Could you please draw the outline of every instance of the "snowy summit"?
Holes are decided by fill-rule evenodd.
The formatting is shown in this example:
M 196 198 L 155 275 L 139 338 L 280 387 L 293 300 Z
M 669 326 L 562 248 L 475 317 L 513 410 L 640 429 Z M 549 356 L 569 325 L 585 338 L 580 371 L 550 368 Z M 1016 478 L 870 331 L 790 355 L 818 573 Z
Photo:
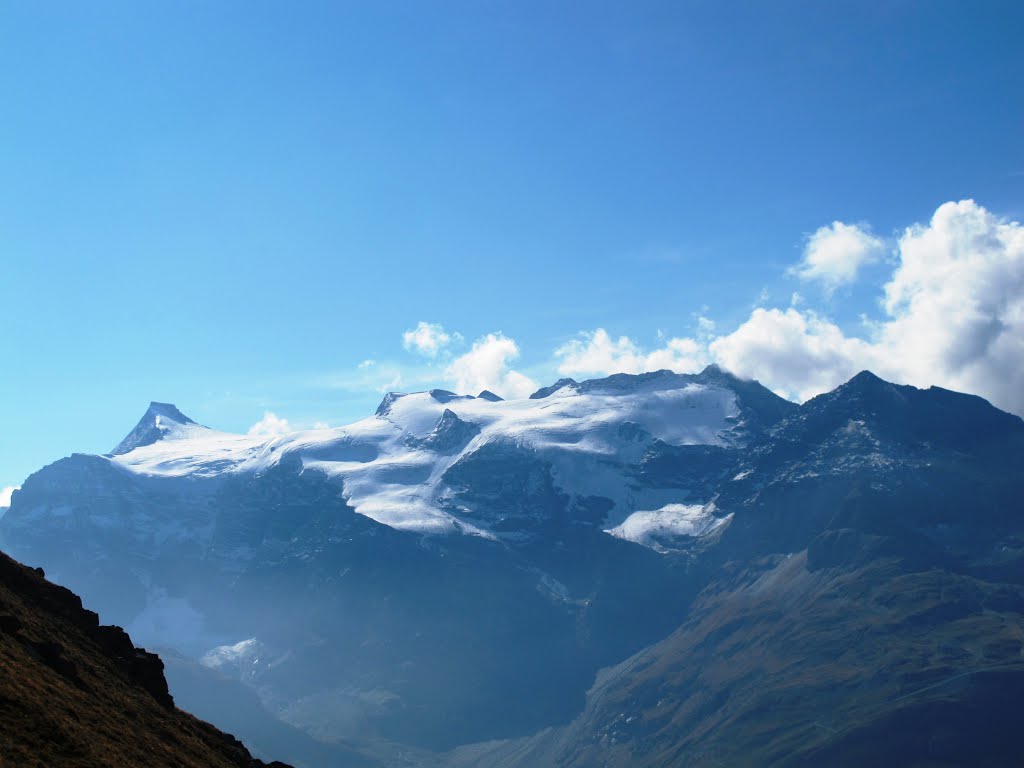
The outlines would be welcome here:
M 318 472 L 340 482 L 343 496 L 356 512 L 393 528 L 433 534 L 465 533 L 512 540 L 522 533 L 479 497 L 465 491 L 475 473 L 488 473 L 496 460 L 509 467 L 526 461 L 534 472 L 551 474 L 551 492 L 582 500 L 604 499 L 605 516 L 601 522 L 611 534 L 647 544 L 644 520 L 663 528 L 674 516 L 655 513 L 669 505 L 695 501 L 686 489 L 645 488 L 629 479 L 646 455 L 689 445 L 731 450 L 745 445 L 751 436 L 780 416 L 788 405 L 756 383 L 740 381 L 711 366 L 696 376 L 663 371 L 640 375 L 620 375 L 579 383 L 567 378 L 524 399 L 503 400 L 486 391 L 475 397 L 441 390 L 388 394 L 372 417 L 345 427 L 303 431 L 272 437 L 224 433 L 198 425 L 172 405 L 153 403 L 135 428 L 106 459 L 140 478 L 204 477 L 261 473 L 284 462 L 299 462 L 303 471 Z M 693 535 L 716 526 L 679 525 Z

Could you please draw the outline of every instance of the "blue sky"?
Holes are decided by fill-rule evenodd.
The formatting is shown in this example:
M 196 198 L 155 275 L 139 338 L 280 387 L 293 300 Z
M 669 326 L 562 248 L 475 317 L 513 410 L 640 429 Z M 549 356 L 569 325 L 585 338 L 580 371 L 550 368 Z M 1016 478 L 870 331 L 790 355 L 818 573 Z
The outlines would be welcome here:
M 828 387 L 859 366 L 881 368 L 890 378 L 971 389 L 1019 412 L 1015 338 L 1021 297 L 1020 219 L 1024 210 L 1024 6 L 1012 2 L 744 3 L 703 2 L 57 3 L 0 2 L 0 287 L 4 303 L 0 336 L 0 487 L 18 485 L 30 471 L 71 452 L 106 452 L 130 429 L 151 399 L 171 401 L 201 423 L 242 432 L 271 413 L 266 429 L 345 423 L 369 414 L 384 390 L 490 383 L 512 395 L 567 374 L 581 376 L 660 365 L 685 370 L 716 361 L 798 400 Z

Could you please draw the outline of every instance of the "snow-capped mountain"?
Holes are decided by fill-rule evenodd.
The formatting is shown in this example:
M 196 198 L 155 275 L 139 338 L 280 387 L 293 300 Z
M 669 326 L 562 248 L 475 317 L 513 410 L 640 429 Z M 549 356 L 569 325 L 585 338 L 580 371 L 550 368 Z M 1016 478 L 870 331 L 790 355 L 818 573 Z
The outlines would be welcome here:
M 693 376 L 661 372 L 578 382 L 565 379 L 520 401 L 439 391 L 387 395 L 374 415 L 351 426 L 270 437 L 227 434 L 195 423 L 171 405 L 155 403 L 111 455 L 71 455 L 26 480 L 0 524 L 0 546 L 79 592 L 144 644 L 171 648 L 184 660 L 168 674 L 177 699 L 215 722 L 232 705 L 207 694 L 203 675 L 228 676 L 256 691 L 268 713 L 323 742 L 351 738 L 385 755 L 429 753 L 490 739 L 517 738 L 578 718 L 569 734 L 612 728 L 603 720 L 578 720 L 597 671 L 652 648 L 683 627 L 695 605 L 713 626 L 721 617 L 706 590 L 743 590 L 791 556 L 802 565 L 772 577 L 780 589 L 806 569 L 861 569 L 865 558 L 897 556 L 929 567 L 973 569 L 971 578 L 1020 579 L 1024 534 L 1019 515 L 1024 435 L 1022 421 L 968 395 L 890 385 L 865 372 L 833 392 L 798 406 L 713 367 Z M 676 664 L 673 648 L 708 648 L 689 636 L 657 652 L 658 665 Z M 268 728 L 240 734 L 257 742 Z
M 129 453 L 140 447 L 147 446 L 167 438 L 186 438 L 192 436 L 203 436 L 203 428 L 183 414 L 172 404 L 152 402 L 144 415 L 130 433 L 111 451 L 111 455 L 121 455 Z
M 695 376 L 663 372 L 579 382 L 564 380 L 523 400 L 503 400 L 487 392 L 475 397 L 440 391 L 387 395 L 374 415 L 353 425 L 268 438 L 225 433 L 195 423 L 171 405 L 155 403 L 111 455 L 71 455 L 27 479 L 0 528 L 1 545 L 85 594 L 144 643 L 166 646 L 213 667 L 240 648 L 261 648 L 243 674 L 282 719 L 332 737 L 352 735 L 352 718 L 323 714 L 330 711 L 356 712 L 380 736 L 436 746 L 513 733 L 569 716 L 594 670 L 670 630 L 688 591 L 680 581 L 683 571 L 668 555 L 714 539 L 728 525 L 729 515 L 714 507 L 715 488 L 746 448 L 795 407 L 761 387 L 710 368 Z M 411 723 L 406 710 L 416 702 L 431 709 Z M 516 617 L 535 626 L 527 640 L 511 618 Z M 491 688 L 470 681 L 489 678 Z
M 646 538 L 645 520 L 667 531 L 679 513 L 674 509 L 658 516 L 661 508 L 694 496 L 692 489 L 666 489 L 631 479 L 635 468 L 659 452 L 698 447 L 725 450 L 740 449 L 786 412 L 788 404 L 762 388 L 752 388 L 712 367 L 695 377 L 664 372 L 576 383 L 568 379 L 525 400 L 507 401 L 486 392 L 476 397 L 441 391 L 387 394 L 373 417 L 345 427 L 301 432 L 274 438 L 229 434 L 200 426 L 169 404 L 152 403 L 138 425 L 104 460 L 141 482 L 169 478 L 208 479 L 257 475 L 289 461 L 339 483 L 344 497 L 356 512 L 395 529 L 428 534 L 465 534 L 510 540 L 523 536 L 523 523 L 494 508 L 491 498 L 481 498 L 472 480 L 512 456 L 530 456 L 530 462 L 551 472 L 551 489 L 579 500 L 599 497 L 607 508 L 599 522 L 616 535 Z

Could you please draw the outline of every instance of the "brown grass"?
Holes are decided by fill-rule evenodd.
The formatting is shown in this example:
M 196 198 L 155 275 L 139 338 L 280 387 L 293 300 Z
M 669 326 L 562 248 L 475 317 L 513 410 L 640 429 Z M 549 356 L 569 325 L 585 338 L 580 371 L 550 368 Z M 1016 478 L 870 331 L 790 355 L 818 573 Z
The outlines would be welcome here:
M 40 575 L 0 554 L 0 765 L 4 768 L 137 768 L 141 767 L 210 768 L 265 765 L 252 757 L 238 741 L 190 715 L 160 701 L 125 669 L 125 664 L 100 646 L 91 630 L 89 613 L 78 608 L 69 592 L 49 583 Z

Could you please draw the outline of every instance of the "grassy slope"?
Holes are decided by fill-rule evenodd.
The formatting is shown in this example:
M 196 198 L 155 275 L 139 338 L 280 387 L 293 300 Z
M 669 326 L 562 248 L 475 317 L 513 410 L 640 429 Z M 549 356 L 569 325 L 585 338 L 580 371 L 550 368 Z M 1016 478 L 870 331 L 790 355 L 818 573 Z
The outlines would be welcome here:
M 98 627 L 95 613 L 83 610 L 79 599 L 69 591 L 46 581 L 42 575 L 0 554 L 0 766 L 100 768 L 137 767 L 212 768 L 265 765 L 252 757 L 238 741 L 173 706 L 163 681 L 162 664 L 156 657 L 131 650 L 128 638 L 116 630 Z

